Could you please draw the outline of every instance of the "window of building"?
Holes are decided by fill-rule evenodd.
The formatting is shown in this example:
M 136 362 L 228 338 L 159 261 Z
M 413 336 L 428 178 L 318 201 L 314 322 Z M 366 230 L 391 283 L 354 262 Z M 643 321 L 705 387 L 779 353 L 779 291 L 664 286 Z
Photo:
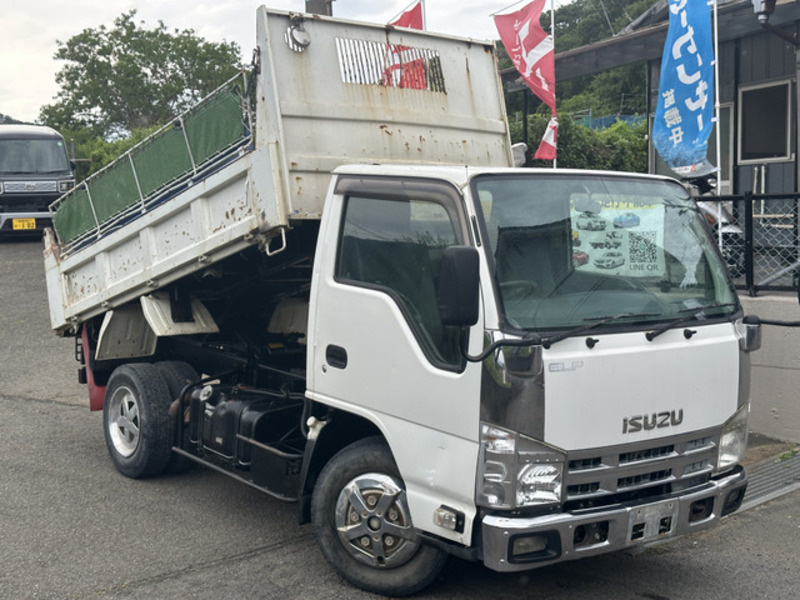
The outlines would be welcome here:
M 780 83 L 741 88 L 739 92 L 739 164 L 758 163 L 768 161 L 785 161 L 791 158 L 790 140 L 791 122 L 790 108 L 791 104 L 791 83 L 787 81 Z

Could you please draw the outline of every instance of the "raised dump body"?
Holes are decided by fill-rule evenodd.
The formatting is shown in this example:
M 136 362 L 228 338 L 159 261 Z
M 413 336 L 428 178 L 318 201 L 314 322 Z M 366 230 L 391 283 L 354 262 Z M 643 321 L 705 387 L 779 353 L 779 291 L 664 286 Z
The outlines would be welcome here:
M 320 218 L 332 168 L 347 163 L 383 163 L 492 166 L 508 166 L 512 159 L 501 89 L 492 44 L 414 31 L 261 9 L 257 13 L 257 54 L 252 73 L 235 78 L 214 95 L 149 138 L 52 205 L 55 230 L 45 235 L 45 261 L 52 327 L 63 335 L 84 321 L 147 294 L 248 246 L 262 244 L 269 254 L 283 249 L 286 228 L 295 220 Z

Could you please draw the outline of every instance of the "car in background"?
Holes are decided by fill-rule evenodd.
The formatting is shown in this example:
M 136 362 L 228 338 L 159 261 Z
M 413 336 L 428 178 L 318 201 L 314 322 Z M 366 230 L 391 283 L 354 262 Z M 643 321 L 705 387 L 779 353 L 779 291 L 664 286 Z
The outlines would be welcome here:
M 618 216 L 613 219 L 613 224 L 615 228 L 626 228 L 637 227 L 640 223 L 640 217 L 634 213 L 627 212 Z
M 69 159 L 64 138 L 55 130 L 44 126 L 0 124 L 0 235 L 39 234 L 52 223 L 49 205 L 75 185 L 74 164 Z
M 624 265 L 625 259 L 620 251 L 609 251 L 594 260 L 594 265 L 599 268 L 608 269 L 615 268 Z
M 577 229 L 591 231 L 601 231 L 606 229 L 606 220 L 599 217 L 596 214 L 584 212 L 579 215 L 575 225 Z
M 589 260 L 589 256 L 586 252 L 582 251 L 574 251 L 572 255 L 573 266 L 577 267 L 583 265 L 587 264 Z

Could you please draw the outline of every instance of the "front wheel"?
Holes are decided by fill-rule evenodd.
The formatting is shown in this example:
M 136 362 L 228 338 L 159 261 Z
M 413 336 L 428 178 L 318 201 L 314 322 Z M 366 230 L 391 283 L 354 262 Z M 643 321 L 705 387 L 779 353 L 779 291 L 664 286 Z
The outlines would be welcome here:
M 312 518 L 316 539 L 325 558 L 344 579 L 364 590 L 390 596 L 403 596 L 417 592 L 432 583 L 446 563 L 447 556 L 443 551 L 424 544 L 414 530 L 403 484 L 388 447 L 379 438 L 369 438 L 355 443 L 340 451 L 324 468 L 315 486 L 312 501 Z
M 110 455 L 118 471 L 127 477 L 142 478 L 158 475 L 165 469 L 171 453 L 171 429 L 168 411 L 170 402 L 169 390 L 166 382 L 154 365 L 146 363 L 133 363 L 123 365 L 114 370 L 108 382 L 104 403 L 103 415 L 106 444 Z

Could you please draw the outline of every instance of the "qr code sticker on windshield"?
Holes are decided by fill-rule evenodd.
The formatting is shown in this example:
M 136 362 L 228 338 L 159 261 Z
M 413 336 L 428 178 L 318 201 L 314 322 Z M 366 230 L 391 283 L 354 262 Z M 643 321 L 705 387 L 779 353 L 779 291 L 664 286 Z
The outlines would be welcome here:
M 656 231 L 644 231 L 640 232 L 630 232 L 630 261 L 633 263 L 653 263 L 657 262 L 657 247 L 655 243 L 656 235 Z

